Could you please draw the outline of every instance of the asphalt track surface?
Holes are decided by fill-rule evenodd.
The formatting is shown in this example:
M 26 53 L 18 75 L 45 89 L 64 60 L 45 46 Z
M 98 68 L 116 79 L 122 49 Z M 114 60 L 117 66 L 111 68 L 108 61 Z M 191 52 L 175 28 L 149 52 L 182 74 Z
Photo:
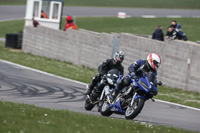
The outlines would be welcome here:
M 118 12 L 126 12 L 127 15 L 133 17 L 177 17 L 200 17 L 200 10 L 193 10 L 173 9 L 150 9 L 130 8 L 111 8 L 91 7 L 64 7 L 63 12 L 63 16 L 65 16 L 68 14 L 69 14 L 75 17 L 88 16 L 117 16 Z M 24 6 L 0 6 L 0 21 L 10 20 L 17 19 L 22 19 L 25 17 L 25 13 L 26 7 Z
M 11 63 L 4 61 L 0 60 L 0 85 L 2 86 L 0 89 L 0 100 L 17 102 L 21 103 L 32 104 L 38 106 L 50 108 L 63 109 L 67 109 L 72 111 L 84 113 L 89 114 L 100 115 L 95 108 L 91 111 L 87 111 L 84 109 L 85 91 L 85 84 L 83 83 L 67 79 L 32 69 Z M 146 122 L 148 123 L 165 125 L 172 126 L 195 131 L 200 132 L 200 110 L 193 108 L 189 108 L 185 106 L 165 102 L 157 100 L 155 102 L 147 101 L 141 113 L 133 120 L 136 121 Z M 117 12 L 122 11 L 133 17 L 133 16 L 138 17 L 144 16 L 152 17 L 152 15 L 158 17 L 198 17 L 200 14 L 200 10 L 185 10 L 151 9 L 136 9 L 114 8 L 75 7 L 74 7 L 65 7 L 63 12 L 63 16 L 69 14 L 75 16 L 117 16 Z M 17 19 L 23 19 L 25 15 L 25 6 L 0 6 L 0 21 L 10 20 Z M 124 119 L 124 116 L 114 114 L 112 117 Z
M 6 61 L 0 60 L 0 86 L 1 84 L 0 93 L 0 100 L 6 101 L 10 101 L 22 103 L 30 104 L 38 106 L 43 107 L 58 109 L 67 109 L 72 111 L 84 113 L 89 114 L 100 115 L 96 108 L 91 111 L 86 111 L 84 108 L 84 103 L 85 97 L 84 93 L 86 84 L 68 79 L 57 76 L 29 68 Z M 177 127 L 189 130 L 196 131 L 200 132 L 200 110 L 193 108 L 188 108 L 185 106 L 178 105 L 170 103 L 161 102 L 156 100 L 157 102 L 147 101 L 142 111 L 134 120 L 135 121 L 145 122 L 147 123 L 165 125 Z M 119 115 L 113 114 L 112 117 L 124 119 L 124 115 Z

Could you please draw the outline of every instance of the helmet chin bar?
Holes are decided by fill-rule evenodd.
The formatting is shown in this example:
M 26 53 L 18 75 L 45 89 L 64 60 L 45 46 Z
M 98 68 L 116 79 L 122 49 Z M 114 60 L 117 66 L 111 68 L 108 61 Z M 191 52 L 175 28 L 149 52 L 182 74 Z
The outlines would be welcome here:
M 114 59 L 114 64 L 121 64 L 123 62 L 121 61 L 115 61 Z
M 116 64 L 121 64 L 122 61 L 117 61 Z

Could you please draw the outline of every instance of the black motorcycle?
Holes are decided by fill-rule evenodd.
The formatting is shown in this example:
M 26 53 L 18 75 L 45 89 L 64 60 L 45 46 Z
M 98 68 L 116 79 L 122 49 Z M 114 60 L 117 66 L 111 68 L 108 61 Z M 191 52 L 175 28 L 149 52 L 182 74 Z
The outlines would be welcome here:
M 103 100 L 106 95 L 105 94 L 105 90 L 107 90 L 103 88 L 110 88 L 108 89 L 112 88 L 111 89 L 115 88 L 117 80 L 118 79 L 120 75 L 120 71 L 116 69 L 111 69 L 106 75 L 102 76 L 101 81 L 98 83 L 97 84 L 91 92 L 86 96 L 85 105 L 85 109 L 88 110 L 92 110 L 95 105 L 97 105 L 98 109 L 99 112 L 101 110 L 99 110 L 103 103 Z M 87 92 L 87 89 L 86 90 Z

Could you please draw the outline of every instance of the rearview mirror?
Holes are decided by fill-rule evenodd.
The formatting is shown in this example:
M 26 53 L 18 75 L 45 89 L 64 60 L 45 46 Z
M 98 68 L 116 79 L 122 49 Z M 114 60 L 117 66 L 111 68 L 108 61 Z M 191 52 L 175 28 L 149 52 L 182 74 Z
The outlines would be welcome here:
M 160 81 L 156 84 L 160 86 L 162 85 L 162 82 Z

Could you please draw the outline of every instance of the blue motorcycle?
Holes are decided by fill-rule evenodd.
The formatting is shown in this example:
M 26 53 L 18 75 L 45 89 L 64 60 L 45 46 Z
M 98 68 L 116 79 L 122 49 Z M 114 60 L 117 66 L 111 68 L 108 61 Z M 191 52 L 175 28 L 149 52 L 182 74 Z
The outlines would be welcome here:
M 161 81 L 157 82 L 157 79 L 155 74 L 151 72 L 147 72 L 149 73 L 143 73 L 143 76 L 139 78 L 137 78 L 131 79 L 131 85 L 122 89 L 118 94 L 113 100 L 111 100 L 113 96 L 113 92 L 112 90 L 108 88 L 103 88 L 105 89 L 106 97 L 104 97 L 104 101 L 100 109 L 100 113 L 104 116 L 108 116 L 112 115 L 112 113 L 122 114 L 126 116 L 124 117 L 127 119 L 134 119 L 141 111 L 142 110 L 146 100 L 151 99 L 154 101 L 153 96 L 157 95 L 158 91 L 157 89 L 157 85 L 162 85 L 162 83 Z

